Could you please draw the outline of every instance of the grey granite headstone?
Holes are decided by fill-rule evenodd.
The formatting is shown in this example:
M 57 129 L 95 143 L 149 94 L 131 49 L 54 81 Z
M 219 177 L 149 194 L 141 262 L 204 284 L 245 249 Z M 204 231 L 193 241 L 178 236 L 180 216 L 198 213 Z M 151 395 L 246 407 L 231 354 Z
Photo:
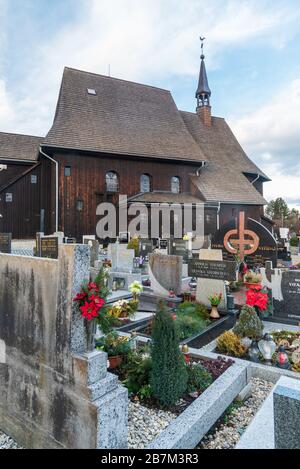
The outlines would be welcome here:
M 96 240 L 89 239 L 85 238 L 84 240 L 84 244 L 86 244 L 90 246 L 90 256 L 91 266 L 93 267 L 95 266 L 95 262 L 98 261 L 99 257 L 99 242 Z
M 274 425 L 275 449 L 300 449 L 300 391 L 283 386 L 277 386 L 274 392 L 273 398 L 274 406 Z
M 149 271 L 151 283 L 151 287 L 154 293 L 160 296 L 166 296 L 171 289 L 174 290 L 175 294 L 178 295 L 181 293 L 182 283 L 182 256 L 172 256 L 160 254 L 150 254 L 149 259 Z
M 133 272 L 133 262 L 135 255 L 135 251 L 132 249 L 128 249 L 127 246 L 128 245 L 116 243 L 108 245 L 108 256 L 110 260 L 111 258 L 112 264 L 112 270 L 115 272 Z

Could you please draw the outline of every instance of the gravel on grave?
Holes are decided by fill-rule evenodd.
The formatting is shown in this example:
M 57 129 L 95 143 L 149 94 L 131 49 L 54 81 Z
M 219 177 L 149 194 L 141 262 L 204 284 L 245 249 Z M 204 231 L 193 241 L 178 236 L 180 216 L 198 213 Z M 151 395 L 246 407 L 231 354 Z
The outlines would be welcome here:
M 0 431 L 0 450 L 3 449 L 23 449 L 17 445 L 14 440 L 5 434 Z
M 210 431 L 203 439 L 198 446 L 199 449 L 233 449 L 244 432 L 251 422 L 253 418 L 271 391 L 274 385 L 273 383 L 256 378 L 251 379 L 252 389 L 252 396 L 242 403 L 227 416 L 225 422 L 222 418 L 217 423 L 214 430 Z
M 226 421 L 221 418 L 216 424 L 213 430 L 208 433 L 199 444 L 198 449 L 233 449 L 243 433 L 273 388 L 274 384 L 257 378 L 252 378 L 252 396 L 242 403 L 236 408 L 226 417 Z M 129 402 L 129 448 L 136 449 L 143 449 L 161 433 L 177 416 L 172 413 L 145 407 L 138 402 Z

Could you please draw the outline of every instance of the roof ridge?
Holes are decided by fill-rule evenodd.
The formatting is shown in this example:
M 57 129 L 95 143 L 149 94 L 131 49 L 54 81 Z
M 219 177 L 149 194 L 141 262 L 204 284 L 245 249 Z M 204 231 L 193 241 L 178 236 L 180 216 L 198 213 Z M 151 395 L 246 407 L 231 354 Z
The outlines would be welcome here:
M 43 139 L 46 137 L 41 136 L 26 134 L 11 132 L 4 132 L 0 131 L 0 135 L 7 135 L 18 136 L 34 138 Z
M 106 75 L 100 74 L 93 72 L 89 72 L 84 70 L 80 70 L 72 67 L 67 67 L 66 65 L 65 70 L 69 70 L 94 76 L 113 80 L 121 81 L 121 82 L 133 84 L 141 86 L 148 88 L 151 88 L 166 92 L 171 94 L 170 90 L 151 85 L 149 85 L 119 78 L 113 77 Z

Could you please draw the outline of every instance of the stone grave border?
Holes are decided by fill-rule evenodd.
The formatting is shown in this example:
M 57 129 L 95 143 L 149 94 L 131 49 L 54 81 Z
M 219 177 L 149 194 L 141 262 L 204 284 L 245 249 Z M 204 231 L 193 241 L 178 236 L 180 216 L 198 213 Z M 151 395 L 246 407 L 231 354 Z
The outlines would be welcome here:
M 222 354 L 215 351 L 217 343 L 217 338 L 210 343 L 202 348 L 199 352 L 205 356 L 210 359 L 215 359 L 220 356 L 224 358 L 230 358 L 234 360 L 237 364 L 245 363 L 249 364 L 251 369 L 251 376 L 253 377 L 262 379 L 276 384 L 281 376 L 285 376 L 300 380 L 300 373 L 289 370 L 283 369 L 273 366 L 271 366 L 260 363 L 251 362 L 246 360 L 228 356 Z M 281 323 L 275 323 L 263 321 L 265 327 L 264 331 L 267 332 L 274 331 L 279 329 L 286 330 L 299 332 L 299 327 L 294 325 L 290 325 Z M 193 349 L 191 349 L 191 353 L 195 353 Z
M 165 429 L 148 445 L 146 449 L 194 449 L 197 445 L 222 415 L 233 401 L 249 383 L 251 376 L 249 363 L 235 363 L 222 374 L 222 375 L 181 414 L 171 422 L 169 426 Z M 207 358 L 216 359 L 216 356 L 210 357 L 198 350 L 192 348 L 190 356 L 196 358 Z

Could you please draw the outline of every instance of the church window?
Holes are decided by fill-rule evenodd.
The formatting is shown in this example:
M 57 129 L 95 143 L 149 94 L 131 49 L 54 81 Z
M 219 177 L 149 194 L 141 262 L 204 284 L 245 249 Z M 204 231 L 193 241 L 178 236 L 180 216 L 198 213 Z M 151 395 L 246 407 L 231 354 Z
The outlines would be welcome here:
M 171 178 L 171 192 L 174 193 L 180 193 L 180 178 L 176 176 L 175 176 Z
M 106 174 L 106 191 L 109 192 L 118 192 L 119 188 L 119 179 L 117 173 L 113 171 L 111 171 Z
M 142 174 L 140 180 L 140 192 L 142 193 L 146 193 L 151 191 L 151 179 L 149 175 L 147 174 Z

